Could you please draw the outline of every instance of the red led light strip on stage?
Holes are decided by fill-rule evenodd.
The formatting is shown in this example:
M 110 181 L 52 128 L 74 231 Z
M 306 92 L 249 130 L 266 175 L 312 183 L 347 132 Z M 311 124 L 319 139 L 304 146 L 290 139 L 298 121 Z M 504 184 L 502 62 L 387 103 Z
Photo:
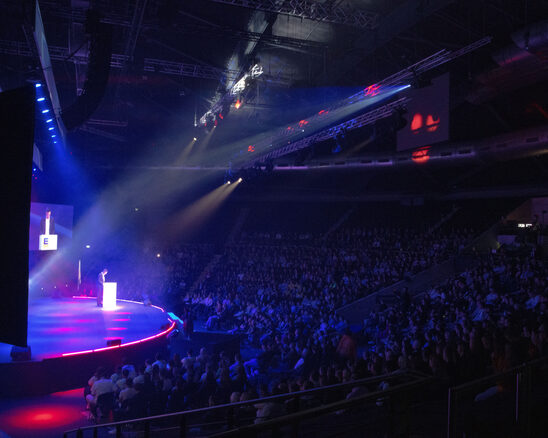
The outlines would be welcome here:
M 166 335 L 174 329 L 177 323 L 168 318 L 169 322 L 172 323 L 170 327 L 162 332 L 152 336 L 142 339 L 122 344 L 90 350 L 80 351 L 67 353 L 63 353 L 60 357 L 64 357 L 78 355 L 89 353 L 96 352 L 121 348 L 132 345 L 149 341 L 157 338 Z M 71 298 L 80 299 L 96 299 L 95 297 L 81 296 L 74 296 Z M 117 301 L 130 302 L 130 303 L 143 304 L 145 303 L 128 300 L 118 299 Z M 165 310 L 161 307 L 152 305 L 150 306 L 160 310 L 165 313 Z
M 78 355 L 89 353 L 102 351 L 115 349 L 117 348 L 121 348 L 132 345 L 145 342 L 166 335 L 174 329 L 176 325 L 176 322 L 172 322 L 171 326 L 167 329 L 162 332 L 152 336 L 142 339 L 135 341 L 129 342 L 124 344 L 107 347 L 100 348 L 92 350 L 81 351 L 68 353 L 64 353 L 61 355 L 62 357 Z

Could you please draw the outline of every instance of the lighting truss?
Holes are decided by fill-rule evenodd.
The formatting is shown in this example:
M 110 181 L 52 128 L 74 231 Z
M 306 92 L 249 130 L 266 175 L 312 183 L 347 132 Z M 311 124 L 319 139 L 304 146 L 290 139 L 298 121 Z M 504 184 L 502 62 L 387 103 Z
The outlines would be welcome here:
M 342 24 L 364 29 L 373 29 L 377 27 L 378 23 L 379 14 L 373 12 L 355 8 L 348 6 L 334 6 L 316 1 L 306 0 L 291 0 L 287 1 L 271 0 L 210 0 L 210 1 L 264 11 L 310 19 L 316 21 L 321 21 L 329 23 Z
M 227 26 L 220 26 L 202 25 L 194 23 L 185 23 L 185 25 L 176 29 L 177 33 L 184 34 L 199 35 L 212 38 L 217 38 L 244 39 L 250 41 L 261 41 L 279 46 L 308 49 L 317 48 L 325 48 L 328 44 L 320 42 L 284 36 L 274 35 L 265 35 L 262 33 L 238 29 Z M 75 22 L 84 23 L 86 17 L 84 9 L 74 9 L 60 6 L 54 2 L 44 1 L 39 2 L 48 12 L 48 14 Z M 121 27 L 132 27 L 132 17 L 128 15 L 123 15 L 109 12 L 106 16 L 100 19 L 101 23 L 109 24 Z M 157 20 L 151 19 L 145 19 L 142 24 L 142 29 L 157 29 L 161 27 Z
M 244 74 L 232 87 L 232 88 L 217 101 L 210 110 L 209 110 L 201 117 L 199 121 L 201 125 L 206 125 L 209 117 L 215 117 L 216 114 L 221 111 L 225 104 L 229 104 L 233 101 L 234 97 L 242 93 L 248 85 L 248 80 L 253 80 L 263 75 L 263 68 L 260 64 L 256 64 L 248 71 L 250 72 Z
M 450 51 L 446 49 L 441 50 L 426 58 L 374 84 L 328 108 L 325 112 L 329 112 L 357 102 L 375 94 L 377 90 L 384 86 L 393 86 L 410 82 L 416 76 L 433 69 L 490 43 L 493 37 L 487 36 L 467 46 L 455 51 Z M 341 130 L 352 130 L 370 124 L 375 121 L 389 116 L 395 108 L 403 106 L 405 102 L 400 99 L 372 111 L 367 112 L 355 118 L 329 129 L 312 135 L 292 143 L 286 144 L 280 148 L 271 151 L 245 163 L 242 167 L 244 168 L 253 166 L 257 162 L 263 162 L 270 159 L 277 158 L 307 147 L 316 142 L 336 136 Z M 280 144 L 283 137 L 287 136 L 288 130 L 281 130 L 277 136 L 271 140 L 271 144 Z M 321 115 L 315 115 L 307 121 L 312 121 Z M 300 125 L 297 121 L 292 127 Z
M 348 131 L 372 124 L 381 119 L 392 116 L 395 110 L 404 106 L 411 99 L 403 97 L 352 119 L 325 130 L 320 131 L 312 135 L 268 152 L 244 164 L 242 168 L 250 167 L 258 162 L 262 163 L 304 149 L 317 142 L 333 138 L 342 133 Z
M 144 71 L 151 72 L 155 72 L 172 75 L 217 80 L 222 80 L 236 77 L 237 71 L 219 69 L 211 66 L 160 60 L 161 59 L 144 58 Z
M 173 75 L 216 80 L 231 79 L 236 78 L 239 72 L 235 70 L 225 70 L 216 68 L 211 66 L 177 62 L 151 58 L 144 58 L 144 71 Z M 49 46 L 50 58 L 57 61 L 69 61 L 76 64 L 84 65 L 88 65 L 88 57 L 80 54 L 75 54 L 72 56 L 67 48 L 55 46 Z M 32 53 L 26 42 L 0 40 L 0 54 L 4 54 L 29 57 L 32 57 Z M 121 54 L 112 54 L 110 64 L 111 68 L 123 68 L 126 64 L 129 57 Z

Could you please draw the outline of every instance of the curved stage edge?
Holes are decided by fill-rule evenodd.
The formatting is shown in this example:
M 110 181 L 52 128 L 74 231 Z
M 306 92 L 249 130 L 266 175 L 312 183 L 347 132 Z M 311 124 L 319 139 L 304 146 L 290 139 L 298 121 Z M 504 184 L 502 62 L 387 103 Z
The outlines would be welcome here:
M 29 337 L 29 344 L 43 342 L 37 349 L 37 354 L 32 350 L 34 360 L 26 361 L 0 362 L 0 385 L 2 389 L 0 397 L 12 397 L 42 395 L 83 386 L 100 365 L 113 369 L 126 359 L 134 363 L 141 363 L 147 358 L 153 358 L 157 352 L 166 350 L 168 334 L 176 327 L 176 322 L 171 320 L 162 308 L 128 300 L 117 300 L 117 309 L 112 311 L 103 311 L 95 306 L 95 297 L 72 297 L 72 310 L 68 312 L 60 305 L 68 301 L 51 301 L 68 319 L 59 318 L 57 325 L 52 327 L 43 321 L 38 323 L 29 321 L 29 335 L 32 335 L 33 323 L 39 327 L 34 335 Z M 113 329 L 123 329 L 124 336 L 111 337 L 105 336 L 111 333 Z M 120 339 L 122 343 L 118 345 L 106 346 L 107 340 Z M 124 318 L 116 318 L 116 310 L 125 316 L 132 315 Z M 126 327 L 117 327 L 123 319 Z M 163 321 L 163 328 L 158 328 L 158 321 Z M 85 325 L 78 326 L 78 321 L 85 321 Z M 80 326 L 81 336 L 77 335 Z M 43 316 L 49 318 L 52 314 Z

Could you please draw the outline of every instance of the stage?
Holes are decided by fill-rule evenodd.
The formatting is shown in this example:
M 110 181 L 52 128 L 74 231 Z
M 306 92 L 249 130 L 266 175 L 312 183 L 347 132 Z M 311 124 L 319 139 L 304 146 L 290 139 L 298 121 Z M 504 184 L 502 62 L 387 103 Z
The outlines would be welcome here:
M 74 297 L 70 298 L 43 298 L 29 302 L 28 333 L 28 343 L 31 348 L 32 357 L 30 361 L 12 361 L 10 355 L 11 345 L 0 344 L 0 383 L 4 389 L 8 387 L 12 389 L 1 395 L 19 395 L 42 394 L 82 386 L 82 380 L 90 377 L 97 366 L 115 367 L 124 357 L 140 362 L 165 348 L 167 335 L 175 326 L 163 309 L 155 306 L 147 306 L 142 303 L 122 300 L 117 300 L 116 310 L 105 310 L 97 306 L 95 298 L 89 297 Z M 121 345 L 106 346 L 109 341 Z M 16 386 L 9 376 L 15 377 Z

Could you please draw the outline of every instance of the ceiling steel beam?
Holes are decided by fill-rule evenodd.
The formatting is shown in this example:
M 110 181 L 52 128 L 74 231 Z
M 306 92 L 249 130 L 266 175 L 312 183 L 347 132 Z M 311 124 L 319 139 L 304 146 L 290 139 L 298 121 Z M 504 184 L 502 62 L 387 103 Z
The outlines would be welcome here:
M 230 70 L 224 70 L 209 66 L 156 59 L 152 58 L 144 58 L 144 71 L 161 73 L 171 75 L 218 80 L 225 78 L 236 78 L 239 72 Z M 67 48 L 55 46 L 49 46 L 49 50 L 51 59 L 57 61 L 68 61 L 77 64 L 88 65 L 88 57 L 80 54 L 75 54 L 71 56 Z M 33 55 L 27 44 L 23 42 L 16 41 L 0 40 L 0 54 L 3 54 L 28 57 L 32 57 Z M 128 57 L 120 54 L 112 54 L 110 65 L 113 68 L 124 68 L 128 61 Z
M 337 59 L 333 60 L 332 65 L 327 77 L 321 77 L 322 81 L 325 83 L 328 77 L 332 80 L 338 79 L 354 68 L 367 56 L 373 53 L 377 48 L 382 46 L 387 43 L 400 34 L 416 25 L 417 23 L 453 2 L 455 0 L 439 0 L 427 2 L 423 0 L 408 0 L 386 15 L 379 21 L 378 26 L 374 32 L 364 32 L 349 46 L 352 46 Z
M 317 1 L 305 0 L 291 0 L 287 1 L 267 0 L 209 0 L 214 2 L 237 6 L 255 10 L 270 12 L 330 23 L 346 25 L 364 29 L 374 29 L 377 25 L 379 14 L 361 9 L 357 9 L 349 6 L 335 6 L 321 3 Z

